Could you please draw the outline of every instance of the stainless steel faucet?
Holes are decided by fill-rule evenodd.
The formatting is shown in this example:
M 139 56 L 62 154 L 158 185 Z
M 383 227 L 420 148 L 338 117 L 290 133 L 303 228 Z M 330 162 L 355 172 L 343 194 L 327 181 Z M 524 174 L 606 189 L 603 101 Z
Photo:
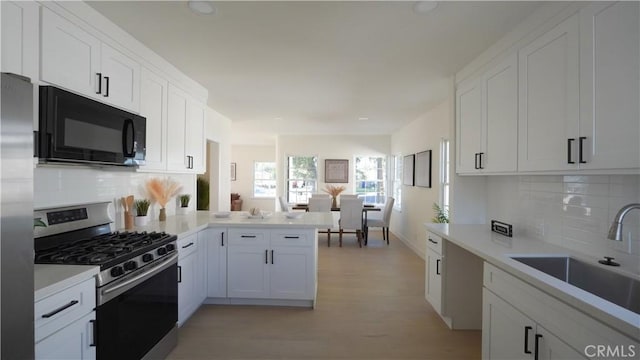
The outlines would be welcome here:
M 624 218 L 629 211 L 633 209 L 640 209 L 640 203 L 634 203 L 623 206 L 616 215 L 610 228 L 608 235 L 608 239 L 619 241 L 622 241 L 623 238 L 622 233 L 623 222 Z

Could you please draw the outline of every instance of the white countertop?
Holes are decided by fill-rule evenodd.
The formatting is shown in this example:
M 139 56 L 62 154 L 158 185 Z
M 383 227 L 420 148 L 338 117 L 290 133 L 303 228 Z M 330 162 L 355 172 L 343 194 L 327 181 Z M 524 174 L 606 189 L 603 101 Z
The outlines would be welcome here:
M 232 212 L 228 218 L 218 218 L 214 216 L 215 212 L 203 211 L 198 211 L 183 215 L 168 216 L 166 221 L 162 222 L 154 219 L 146 226 L 140 227 L 136 227 L 131 231 L 163 231 L 169 234 L 173 234 L 186 236 L 204 229 L 209 226 L 242 227 L 287 228 L 329 228 L 333 226 L 333 218 L 330 212 L 325 213 L 315 212 L 300 213 L 302 216 L 298 219 L 290 219 L 286 217 L 284 212 L 275 212 L 263 219 L 248 219 L 248 212 Z
M 491 232 L 486 225 L 466 225 L 425 223 L 427 230 L 436 234 L 478 256 L 488 262 L 506 271 L 550 295 L 559 299 L 637 340 L 640 339 L 640 316 L 624 308 L 614 304 L 574 286 L 510 258 L 512 256 L 523 255 L 527 256 L 538 255 L 566 255 L 582 260 L 610 271 L 618 272 L 640 280 L 640 276 L 607 266 L 598 264 L 597 259 L 587 257 L 583 254 L 539 240 L 520 236 L 510 238 Z
M 46 264 L 35 264 L 34 271 L 34 301 L 36 302 L 55 293 L 91 278 L 99 273 L 99 266 L 83 265 L 68 265 Z

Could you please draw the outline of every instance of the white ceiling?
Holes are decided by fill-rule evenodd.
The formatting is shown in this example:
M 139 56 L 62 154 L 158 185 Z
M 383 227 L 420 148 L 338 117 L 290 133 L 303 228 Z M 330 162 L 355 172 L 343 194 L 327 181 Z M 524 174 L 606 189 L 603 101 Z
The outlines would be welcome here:
M 388 134 L 422 114 L 447 96 L 449 78 L 535 10 L 541 3 L 516 1 L 500 2 L 440 2 L 432 12 L 420 14 L 413 11 L 414 2 L 394 1 L 283 1 L 241 1 L 213 2 L 217 12 L 213 15 L 193 14 L 185 1 L 90 1 L 90 5 L 208 89 L 210 107 L 231 119 L 235 143 L 257 138 L 248 133 L 269 137 L 278 134 Z

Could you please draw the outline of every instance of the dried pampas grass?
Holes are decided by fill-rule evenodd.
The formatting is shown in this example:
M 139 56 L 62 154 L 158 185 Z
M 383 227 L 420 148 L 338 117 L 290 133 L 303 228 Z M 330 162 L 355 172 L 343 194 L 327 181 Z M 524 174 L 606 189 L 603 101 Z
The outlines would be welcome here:
M 161 179 L 157 178 L 150 178 L 146 183 L 146 189 L 148 194 L 152 198 L 163 208 L 164 208 L 171 198 L 177 194 L 181 190 L 182 186 L 175 181 L 170 178 Z

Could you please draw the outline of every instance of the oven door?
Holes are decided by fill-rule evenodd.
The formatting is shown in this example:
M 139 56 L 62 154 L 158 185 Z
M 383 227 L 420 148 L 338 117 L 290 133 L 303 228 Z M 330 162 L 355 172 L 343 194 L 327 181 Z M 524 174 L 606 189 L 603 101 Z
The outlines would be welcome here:
M 113 286 L 108 285 L 98 290 L 98 306 L 96 311 L 97 327 L 97 359 L 101 360 L 122 359 L 140 359 L 177 325 L 178 303 L 177 274 L 177 254 L 148 272 L 144 272 L 127 279 L 123 279 Z
M 47 161 L 80 162 L 88 162 L 118 165 L 144 165 L 145 150 L 146 119 L 142 117 L 66 91 L 52 86 L 41 86 L 40 91 L 40 132 L 39 157 Z

